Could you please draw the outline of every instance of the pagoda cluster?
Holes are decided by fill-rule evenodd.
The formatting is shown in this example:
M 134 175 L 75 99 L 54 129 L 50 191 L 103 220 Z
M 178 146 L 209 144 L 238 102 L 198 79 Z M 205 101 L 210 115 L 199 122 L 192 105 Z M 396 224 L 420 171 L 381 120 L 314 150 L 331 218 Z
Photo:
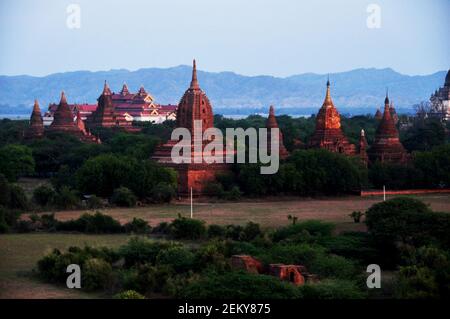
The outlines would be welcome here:
M 394 106 L 390 102 L 387 92 L 384 104 L 384 109 L 382 113 L 378 108 L 375 117 L 379 122 L 373 144 L 369 147 L 365 135 L 364 129 L 361 129 L 360 139 L 358 145 L 351 144 L 341 129 L 341 122 L 340 115 L 332 100 L 330 90 L 330 83 L 328 79 L 325 99 L 316 117 L 316 125 L 315 130 L 307 146 L 309 148 L 321 148 L 329 151 L 352 156 L 359 156 L 366 165 L 370 162 L 375 162 L 377 161 L 403 164 L 407 162 L 409 156 L 400 141 L 399 137 L 399 133 L 396 127 L 398 119 Z
M 409 156 L 399 140 L 399 135 L 396 125 L 398 118 L 393 105 L 386 94 L 383 113 L 378 109 L 376 117 L 380 120 L 373 144 L 369 147 L 362 128 L 358 145 L 351 144 L 342 131 L 340 115 L 333 102 L 330 91 L 330 83 L 328 79 L 326 87 L 325 99 L 316 117 L 316 124 L 314 133 L 306 144 L 297 139 L 293 146 L 299 148 L 322 149 L 346 155 L 359 157 L 366 166 L 370 162 L 406 163 Z M 133 131 L 132 123 L 126 120 L 124 114 L 117 111 L 121 102 L 129 109 L 136 99 L 140 99 L 149 103 L 153 100 L 142 87 L 137 94 L 131 94 L 125 84 L 119 94 L 112 93 L 106 81 L 102 93 L 99 97 L 96 109 L 89 115 L 84 122 L 79 111 L 75 119 L 63 92 L 59 103 L 54 113 L 54 120 L 45 131 L 39 106 L 37 100 L 34 106 L 26 136 L 30 138 L 42 137 L 46 131 L 51 132 L 64 132 L 77 136 L 81 141 L 100 143 L 99 139 L 90 133 L 90 129 L 102 127 L 109 128 L 120 127 Z M 190 148 L 192 151 L 190 156 L 204 158 L 205 141 L 200 142 L 203 147 L 199 149 L 194 147 L 195 141 L 202 138 L 195 135 L 194 122 L 201 121 L 202 134 L 208 129 L 214 127 L 213 109 L 210 100 L 200 87 L 197 77 L 196 63 L 194 59 L 190 85 L 183 95 L 176 109 L 176 128 L 187 128 L 191 134 Z M 178 194 L 187 194 L 192 192 L 196 195 L 204 194 L 207 186 L 211 182 L 215 181 L 217 175 L 230 170 L 230 165 L 225 163 L 211 163 L 192 161 L 188 163 L 175 163 L 170 153 L 179 140 L 170 140 L 156 149 L 152 158 L 164 166 L 171 167 L 178 172 Z M 274 106 L 270 106 L 266 127 L 268 131 L 268 142 L 271 138 L 270 133 L 272 128 L 279 128 L 275 114 Z M 279 157 L 282 161 L 287 158 L 289 153 L 283 144 L 283 133 L 279 129 Z M 224 149 L 219 156 L 235 156 Z
M 91 134 L 90 130 L 87 129 L 79 111 L 74 119 L 72 112 L 70 109 L 64 92 L 62 92 L 59 104 L 55 112 L 53 121 L 49 127 L 44 128 L 43 120 L 38 101 L 36 99 L 35 101 L 30 120 L 30 125 L 25 133 L 25 137 L 29 139 L 39 138 L 43 137 L 46 133 L 60 132 L 67 133 L 78 138 L 80 141 L 91 143 L 101 143 L 99 138 Z

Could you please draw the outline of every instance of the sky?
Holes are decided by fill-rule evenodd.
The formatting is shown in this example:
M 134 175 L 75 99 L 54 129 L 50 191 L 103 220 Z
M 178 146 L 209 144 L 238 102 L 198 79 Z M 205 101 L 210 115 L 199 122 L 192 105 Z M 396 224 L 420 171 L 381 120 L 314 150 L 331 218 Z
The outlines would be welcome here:
M 215 72 L 230 71 L 245 75 L 270 75 L 283 77 L 307 72 L 324 73 L 342 72 L 357 68 L 392 68 L 400 73 L 412 75 L 429 74 L 450 68 L 450 0 L 317 0 L 311 1 L 283 0 L 81 0 L 0 0 L 0 75 L 19 75 L 24 74 L 38 76 L 67 71 L 124 69 L 133 70 L 150 67 L 170 67 L 189 64 L 196 57 L 198 69 Z M 79 20 L 74 19 L 73 11 L 66 12 L 72 3 L 79 7 Z M 79 28 L 68 28 L 67 20 L 72 23 L 79 21 Z

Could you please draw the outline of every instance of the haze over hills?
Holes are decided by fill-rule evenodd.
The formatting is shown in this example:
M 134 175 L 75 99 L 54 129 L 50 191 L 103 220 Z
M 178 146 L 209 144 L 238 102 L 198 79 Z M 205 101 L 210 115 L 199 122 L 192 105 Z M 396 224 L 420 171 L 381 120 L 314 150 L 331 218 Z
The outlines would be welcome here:
M 34 99 L 38 99 L 42 109 L 46 110 L 49 102 L 58 102 L 61 90 L 65 91 L 70 103 L 95 103 L 102 90 L 103 83 L 106 79 L 113 91 L 120 91 L 123 83 L 127 83 L 131 91 L 137 91 L 141 84 L 152 94 L 158 104 L 177 104 L 190 82 L 191 66 L 179 66 L 170 68 L 149 68 L 130 71 L 123 69 L 97 72 L 81 71 L 52 74 L 44 77 L 22 76 L 0 76 L 0 113 L 22 114 L 30 112 Z M 230 114 L 249 114 L 257 112 L 266 112 L 270 104 L 276 105 L 277 113 L 294 115 L 315 113 L 322 103 L 325 93 L 327 75 L 310 73 L 301 74 L 283 78 L 268 76 L 245 76 L 230 72 L 213 73 L 199 70 L 198 76 L 201 87 L 208 95 L 213 105 L 215 113 Z M 443 84 L 447 71 L 440 71 L 430 75 L 420 76 L 403 75 L 389 68 L 383 69 L 370 68 L 330 74 L 332 96 L 335 104 L 342 113 L 359 114 L 374 113 L 376 108 L 382 106 L 387 86 L 389 90 L 389 94 L 397 109 L 404 112 L 412 111 L 412 106 L 429 98 L 430 94 Z

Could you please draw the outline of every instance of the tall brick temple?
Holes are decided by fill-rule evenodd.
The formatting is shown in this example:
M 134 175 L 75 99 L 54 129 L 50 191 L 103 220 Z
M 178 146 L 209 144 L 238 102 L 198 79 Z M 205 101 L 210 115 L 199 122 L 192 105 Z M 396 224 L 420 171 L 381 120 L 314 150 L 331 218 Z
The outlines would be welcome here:
M 115 128 L 113 127 L 131 128 L 133 123 L 126 121 L 125 117 L 119 114 L 115 114 L 115 109 L 113 103 L 113 94 L 110 89 L 106 81 L 105 81 L 103 90 L 101 94 L 98 99 L 98 107 L 91 115 L 87 117 L 86 124 L 90 129 L 97 128 Z
M 270 153 L 271 141 L 271 128 L 278 128 L 279 130 L 279 158 L 281 159 L 285 159 L 289 156 L 289 152 L 287 150 L 284 145 L 283 139 L 283 135 L 280 129 L 279 128 L 275 115 L 274 107 L 271 105 L 269 109 L 269 114 L 268 118 L 266 122 L 266 128 L 268 129 L 267 136 L 268 137 L 267 146 Z
M 356 146 L 350 143 L 341 130 L 340 115 L 333 103 L 330 92 L 330 83 L 328 79 L 327 84 L 326 95 L 322 106 L 317 114 L 315 131 L 310 139 L 308 147 L 311 148 L 321 148 L 333 152 L 342 153 L 348 155 L 357 155 Z
M 408 155 L 400 141 L 398 132 L 391 114 L 389 99 L 388 95 L 386 94 L 384 110 L 383 116 L 377 129 L 375 139 L 368 152 L 371 162 L 381 161 L 379 162 L 406 163 L 408 159 Z
M 43 120 L 38 101 L 36 100 L 35 99 L 32 113 L 30 119 L 30 125 L 28 129 L 27 129 L 25 133 L 25 137 L 30 139 L 43 137 L 44 135 L 44 129 Z
M 187 128 L 191 134 L 190 148 L 191 150 L 191 159 L 190 163 L 175 163 L 171 157 L 171 153 L 173 146 L 179 142 L 178 140 L 170 140 L 156 149 L 152 158 L 163 165 L 169 167 L 174 168 L 178 174 L 178 195 L 188 195 L 192 189 L 194 196 L 197 196 L 206 194 L 206 186 L 215 180 L 218 173 L 223 173 L 229 170 L 229 166 L 224 163 L 207 163 L 203 157 L 205 145 L 210 142 L 202 141 L 202 136 L 195 135 L 194 125 L 194 121 L 201 121 L 202 127 L 202 134 L 209 128 L 214 127 L 212 106 L 207 96 L 200 88 L 197 77 L 196 63 L 194 59 L 193 64 L 192 79 L 189 87 L 185 92 L 178 105 L 177 112 L 177 128 Z M 201 146 L 201 153 L 194 149 L 194 141 L 200 142 Z M 194 159 L 197 156 L 202 156 L 202 160 L 197 164 Z M 226 157 L 226 150 L 220 154 L 216 153 L 216 156 Z

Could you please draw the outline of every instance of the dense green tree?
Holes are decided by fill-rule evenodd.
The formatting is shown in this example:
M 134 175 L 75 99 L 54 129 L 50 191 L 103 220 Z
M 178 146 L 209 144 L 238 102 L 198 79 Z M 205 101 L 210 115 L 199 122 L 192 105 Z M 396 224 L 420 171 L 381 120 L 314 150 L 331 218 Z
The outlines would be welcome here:
M 31 149 L 29 147 L 22 145 L 10 144 L 4 146 L 0 148 L 0 174 L 2 174 L 10 181 L 15 181 L 18 177 L 34 173 L 35 163 L 33 158 Z

